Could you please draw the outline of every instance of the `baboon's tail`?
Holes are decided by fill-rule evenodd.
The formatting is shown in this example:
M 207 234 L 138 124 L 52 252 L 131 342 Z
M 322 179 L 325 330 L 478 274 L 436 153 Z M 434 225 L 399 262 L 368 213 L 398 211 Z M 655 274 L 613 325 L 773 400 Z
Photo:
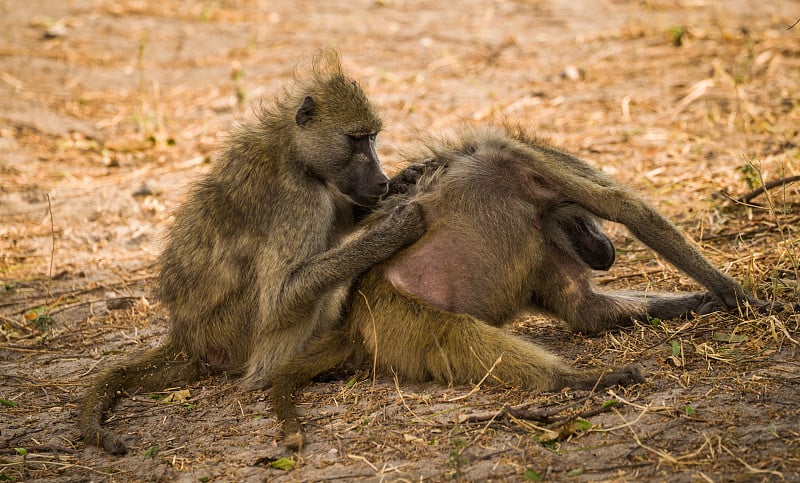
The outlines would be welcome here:
M 120 365 L 104 372 L 94 382 L 84 397 L 80 408 L 79 423 L 85 442 L 102 448 L 112 454 L 123 454 L 127 452 L 126 446 L 116 434 L 102 428 L 101 424 L 104 413 L 111 409 L 119 395 L 124 391 L 131 391 L 140 389 L 148 391 L 159 390 L 172 385 L 187 384 L 200 378 L 203 373 L 203 363 L 175 353 L 170 344 L 166 345 L 147 351 Z

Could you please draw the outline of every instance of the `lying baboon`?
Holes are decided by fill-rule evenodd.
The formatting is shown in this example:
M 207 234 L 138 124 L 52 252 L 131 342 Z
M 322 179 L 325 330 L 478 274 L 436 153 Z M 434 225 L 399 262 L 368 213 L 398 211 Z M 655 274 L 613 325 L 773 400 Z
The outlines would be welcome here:
M 564 387 L 591 389 L 644 381 L 637 366 L 597 370 L 572 368 L 543 348 L 497 328 L 524 311 L 538 311 L 564 320 L 572 330 L 593 334 L 650 317 L 668 319 L 692 313 L 705 313 L 751 301 L 737 282 L 720 272 L 668 221 L 643 200 L 586 163 L 536 140 L 519 130 L 487 129 L 470 132 L 457 141 L 433 149 L 433 159 L 444 167 L 422 177 L 415 191 L 387 199 L 382 208 L 390 211 L 409 201 L 423 207 L 427 230 L 422 238 L 365 274 L 355 285 L 344 322 L 312 340 L 304 352 L 279 369 L 273 378 L 272 403 L 279 419 L 283 420 L 287 446 L 297 448 L 303 444 L 303 433 L 292 401 L 294 393 L 316 375 L 359 355 L 407 381 L 433 380 L 449 384 L 476 383 L 489 374 L 484 383 L 554 392 Z M 638 238 L 710 291 L 669 295 L 629 292 L 603 292 L 593 287 L 590 268 L 608 269 L 614 261 L 614 247 L 597 224 L 596 218 L 622 223 Z
M 391 187 L 375 153 L 375 140 L 382 122 L 358 84 L 343 74 L 336 53 L 327 52 L 319 55 L 310 71 L 285 88 L 273 104 L 262 107 L 255 121 L 241 126 L 233 132 L 217 163 L 192 189 L 186 202 L 176 212 L 174 225 L 161 258 L 160 298 L 168 309 L 173 324 L 164 344 L 102 374 L 89 390 L 81 407 L 80 424 L 86 442 L 99 446 L 112 453 L 125 453 L 126 447 L 116 435 L 101 428 L 101 418 L 121 392 L 137 389 L 152 390 L 191 382 L 212 370 L 241 374 L 246 388 L 267 387 L 276 368 L 293 357 L 315 332 L 327 329 L 341 317 L 345 295 L 354 278 L 420 237 L 425 229 L 419 205 L 403 204 L 369 230 L 347 239 L 354 227 L 354 210 L 372 208 Z

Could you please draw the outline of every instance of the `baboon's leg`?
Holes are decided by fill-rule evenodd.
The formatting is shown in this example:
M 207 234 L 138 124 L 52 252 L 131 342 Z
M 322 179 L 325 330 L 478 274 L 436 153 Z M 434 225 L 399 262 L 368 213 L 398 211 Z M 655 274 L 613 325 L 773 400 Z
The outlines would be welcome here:
M 85 442 L 102 448 L 112 454 L 123 454 L 127 452 L 126 446 L 116 434 L 101 427 L 103 415 L 113 404 L 122 391 L 140 389 L 145 391 L 162 389 L 166 386 L 193 382 L 205 374 L 206 370 L 201 362 L 180 356 L 175 357 L 167 345 L 146 352 L 130 363 L 109 369 L 96 380 L 85 395 L 80 409 L 79 423 Z
M 426 231 L 421 207 L 416 202 L 399 204 L 380 224 L 358 237 L 324 252 L 312 256 L 297 265 L 289 276 L 283 283 L 278 298 L 278 307 L 287 325 L 298 322 L 291 316 L 298 313 L 305 315 L 320 295 L 330 290 L 345 281 L 350 280 L 388 258 L 401 248 L 417 240 Z M 262 293 L 262 300 L 269 300 L 274 297 L 270 285 L 263 288 L 269 293 Z
M 355 346 L 344 329 L 337 329 L 328 331 L 313 338 L 303 352 L 278 368 L 272 379 L 271 401 L 278 420 L 283 421 L 282 429 L 284 437 L 284 445 L 295 450 L 301 449 L 304 442 L 304 433 L 296 411 L 294 400 L 295 392 L 306 385 L 316 376 L 324 372 L 334 369 L 349 360 L 354 351 Z
M 438 318 L 439 329 L 431 332 L 430 336 L 435 340 L 424 358 L 428 372 L 438 381 L 455 384 L 477 383 L 483 379 L 487 385 L 500 385 L 544 391 L 558 391 L 566 387 L 585 390 L 600 389 L 616 385 L 627 385 L 644 381 L 637 366 L 599 369 L 579 369 L 571 366 L 545 348 L 487 324 L 467 315 L 452 314 L 443 318 L 440 312 Z
M 630 291 L 603 292 L 595 289 L 581 267 L 567 257 L 552 250 L 545 256 L 550 262 L 543 272 L 542 279 L 531 299 L 532 306 L 541 309 L 567 322 L 571 329 L 588 335 L 631 325 L 634 319 L 644 321 L 649 318 L 670 319 L 678 317 L 690 316 L 692 312 L 705 314 L 708 304 L 714 304 L 712 295 L 704 293 L 659 294 Z
M 358 328 L 367 351 L 377 359 L 378 369 L 384 372 L 394 372 L 402 379 L 410 381 L 424 381 L 432 379 L 445 384 L 475 384 L 483 380 L 485 385 L 500 385 L 542 391 L 556 391 L 566 387 L 589 389 L 619 384 L 623 385 L 643 381 L 637 368 L 586 370 L 574 368 L 546 349 L 468 314 L 457 314 L 435 307 L 412 295 L 405 295 L 396 290 L 378 271 L 372 271 L 364 280 L 359 289 L 366 297 L 354 299 L 350 316 Z
M 594 334 L 616 328 L 632 325 L 633 320 L 645 321 L 655 318 L 666 320 L 681 317 L 689 317 L 694 312 L 700 312 L 702 307 L 707 303 L 711 302 L 712 297 L 705 293 L 665 294 L 656 294 L 630 291 L 632 292 L 596 292 L 591 294 L 576 306 L 577 313 L 565 319 L 572 330 L 581 332 L 585 334 Z

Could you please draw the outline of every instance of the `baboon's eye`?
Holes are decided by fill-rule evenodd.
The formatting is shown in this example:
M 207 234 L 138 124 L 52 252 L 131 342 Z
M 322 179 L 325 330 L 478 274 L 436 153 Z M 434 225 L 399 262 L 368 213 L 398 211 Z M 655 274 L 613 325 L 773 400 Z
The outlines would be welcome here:
M 361 134 L 348 134 L 347 137 L 352 141 L 359 141 L 364 139 L 365 137 L 365 135 Z

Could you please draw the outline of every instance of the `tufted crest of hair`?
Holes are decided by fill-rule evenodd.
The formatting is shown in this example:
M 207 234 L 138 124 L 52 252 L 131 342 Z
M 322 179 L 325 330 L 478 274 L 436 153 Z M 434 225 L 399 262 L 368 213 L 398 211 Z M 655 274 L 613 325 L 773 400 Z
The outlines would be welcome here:
M 296 68 L 292 80 L 287 82 L 272 102 L 261 104 L 255 113 L 262 124 L 280 130 L 295 127 L 294 115 L 308 96 L 315 101 L 315 110 L 312 120 L 321 128 L 330 127 L 354 135 L 374 134 L 381 130 L 382 124 L 380 117 L 367 98 L 361 86 L 343 71 L 338 51 L 331 49 L 325 49 L 316 53 L 311 61 Z

